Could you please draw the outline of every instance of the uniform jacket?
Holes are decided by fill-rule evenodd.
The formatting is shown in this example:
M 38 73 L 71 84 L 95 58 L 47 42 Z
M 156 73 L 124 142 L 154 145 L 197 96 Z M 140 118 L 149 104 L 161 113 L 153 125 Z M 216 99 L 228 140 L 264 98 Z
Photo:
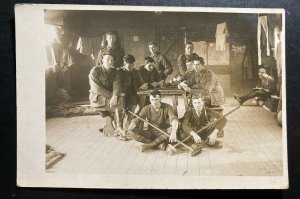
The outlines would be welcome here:
M 194 88 L 196 84 L 199 89 L 201 94 L 205 96 L 209 96 L 211 100 L 212 105 L 220 105 L 225 103 L 225 99 L 223 90 L 218 80 L 216 75 L 211 71 L 205 68 L 201 71 L 195 72 L 190 75 L 188 80 L 186 81 L 187 85 Z
M 211 109 L 204 107 L 199 117 L 194 108 L 187 111 L 186 112 L 181 120 L 182 120 L 181 126 L 182 126 L 183 131 L 189 134 L 193 131 L 196 132 L 205 126 L 209 124 L 212 120 L 213 119 L 218 119 L 222 117 L 222 116 L 215 111 Z M 217 123 L 214 127 L 219 130 L 222 130 L 226 124 L 227 123 L 227 119 L 224 117 L 218 122 Z
M 173 72 L 173 69 L 169 60 L 163 55 L 159 53 L 157 54 L 153 54 L 150 56 L 154 59 L 155 63 L 155 67 L 157 71 L 161 74 L 160 80 L 163 80 L 169 75 Z

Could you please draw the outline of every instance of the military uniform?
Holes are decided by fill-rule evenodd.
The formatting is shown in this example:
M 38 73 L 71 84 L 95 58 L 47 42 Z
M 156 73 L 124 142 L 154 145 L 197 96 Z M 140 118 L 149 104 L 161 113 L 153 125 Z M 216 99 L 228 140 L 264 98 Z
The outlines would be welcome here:
M 178 68 L 181 75 L 184 75 L 187 70 L 186 64 L 187 60 L 193 60 L 198 57 L 200 57 L 195 53 L 190 54 L 192 55 L 188 55 L 184 54 L 179 56 L 177 60 Z
M 159 53 L 155 54 L 153 54 L 149 57 L 152 57 L 154 59 L 155 63 L 155 69 L 158 71 L 159 81 L 164 80 L 166 79 L 168 75 L 170 75 L 173 71 L 173 69 L 169 60 L 163 55 Z
M 222 116 L 215 111 L 211 109 L 204 107 L 200 113 L 196 113 L 198 112 L 194 109 L 191 109 L 187 111 L 186 112 L 181 120 L 181 130 L 179 134 L 179 139 L 183 139 L 189 136 L 192 131 L 196 132 L 200 130 L 202 128 L 208 125 L 209 125 L 212 120 L 221 118 Z M 222 131 L 228 120 L 224 117 L 215 124 L 203 131 L 199 136 L 204 140 L 209 136 L 214 129 L 217 129 L 218 131 Z
M 96 62 L 96 66 L 101 66 L 102 64 L 103 55 L 104 53 L 108 53 L 113 56 L 114 60 L 114 66 L 115 68 L 119 68 L 122 67 L 123 63 L 123 58 L 125 54 L 122 48 L 111 48 L 107 46 L 108 47 L 101 48 L 98 54 Z
M 190 75 L 188 81 L 187 79 L 186 84 L 190 87 L 198 86 L 196 87 L 198 88 L 200 93 L 205 97 L 210 99 L 210 104 L 205 104 L 208 106 L 212 105 L 213 106 L 217 106 L 221 105 L 225 103 L 225 98 L 223 90 L 216 75 L 211 71 L 205 68 L 201 71 L 195 72 Z

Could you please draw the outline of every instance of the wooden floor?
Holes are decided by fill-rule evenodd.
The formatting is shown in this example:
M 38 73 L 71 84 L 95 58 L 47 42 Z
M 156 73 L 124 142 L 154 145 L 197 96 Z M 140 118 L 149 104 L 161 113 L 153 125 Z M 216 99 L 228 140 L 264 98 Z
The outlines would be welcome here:
M 104 120 L 99 116 L 86 116 L 66 118 L 52 118 L 47 120 L 46 125 L 47 130 L 46 143 L 49 144 L 58 151 L 68 154 L 63 159 L 58 162 L 50 169 L 46 172 L 67 173 L 80 173 L 85 174 L 90 173 L 97 174 L 136 174 L 159 175 L 181 175 L 204 176 L 275 176 L 282 175 L 282 129 L 276 124 L 272 113 L 260 107 L 254 106 L 245 106 L 227 117 L 228 121 L 225 130 L 225 135 L 223 139 L 224 147 L 221 149 L 205 148 L 199 156 L 192 157 L 186 152 L 182 152 L 176 155 L 170 156 L 164 151 L 155 150 L 144 153 L 139 152 L 139 147 L 140 143 L 133 141 L 124 142 L 112 137 L 106 137 L 97 130 L 104 125 Z M 226 106 L 224 112 L 225 113 L 233 107 Z

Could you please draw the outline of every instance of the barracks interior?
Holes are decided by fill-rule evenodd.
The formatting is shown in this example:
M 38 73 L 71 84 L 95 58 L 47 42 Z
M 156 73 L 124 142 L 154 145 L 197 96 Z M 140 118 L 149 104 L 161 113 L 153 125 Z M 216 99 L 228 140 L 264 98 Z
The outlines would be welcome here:
M 185 12 L 63 10 L 44 10 L 45 39 L 46 133 L 46 154 L 45 167 L 47 172 L 66 173 L 125 174 L 199 176 L 279 176 L 283 174 L 283 149 L 281 76 L 283 67 L 282 14 Z

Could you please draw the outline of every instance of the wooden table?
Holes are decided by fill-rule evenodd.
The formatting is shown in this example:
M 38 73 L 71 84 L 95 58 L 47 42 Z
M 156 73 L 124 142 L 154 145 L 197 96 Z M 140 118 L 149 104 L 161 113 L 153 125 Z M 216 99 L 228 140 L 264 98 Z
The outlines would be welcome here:
M 187 94 L 188 93 L 183 90 L 181 90 L 175 87 L 165 87 L 157 89 L 160 91 L 162 96 L 171 96 L 172 98 L 172 102 L 173 108 L 177 115 L 178 109 L 177 111 L 178 101 L 178 96 L 182 96 L 183 100 L 184 100 L 185 110 L 188 110 L 189 108 Z M 137 92 L 138 95 L 149 95 L 152 90 L 142 90 Z
M 171 96 L 172 98 L 172 102 L 173 108 L 177 115 L 178 111 L 178 108 L 177 110 L 178 104 L 178 96 L 180 96 L 182 97 L 184 102 L 185 110 L 187 110 L 190 108 L 189 105 L 188 98 L 188 94 L 186 91 L 178 89 L 177 87 L 163 87 L 157 89 L 160 91 L 162 96 Z M 148 90 L 142 90 L 137 92 L 138 95 L 149 95 L 152 90 L 152 89 Z M 217 113 L 223 114 L 223 107 L 219 106 L 217 107 L 209 108 L 219 112 Z M 192 89 L 191 91 L 192 93 L 196 93 L 198 89 Z

